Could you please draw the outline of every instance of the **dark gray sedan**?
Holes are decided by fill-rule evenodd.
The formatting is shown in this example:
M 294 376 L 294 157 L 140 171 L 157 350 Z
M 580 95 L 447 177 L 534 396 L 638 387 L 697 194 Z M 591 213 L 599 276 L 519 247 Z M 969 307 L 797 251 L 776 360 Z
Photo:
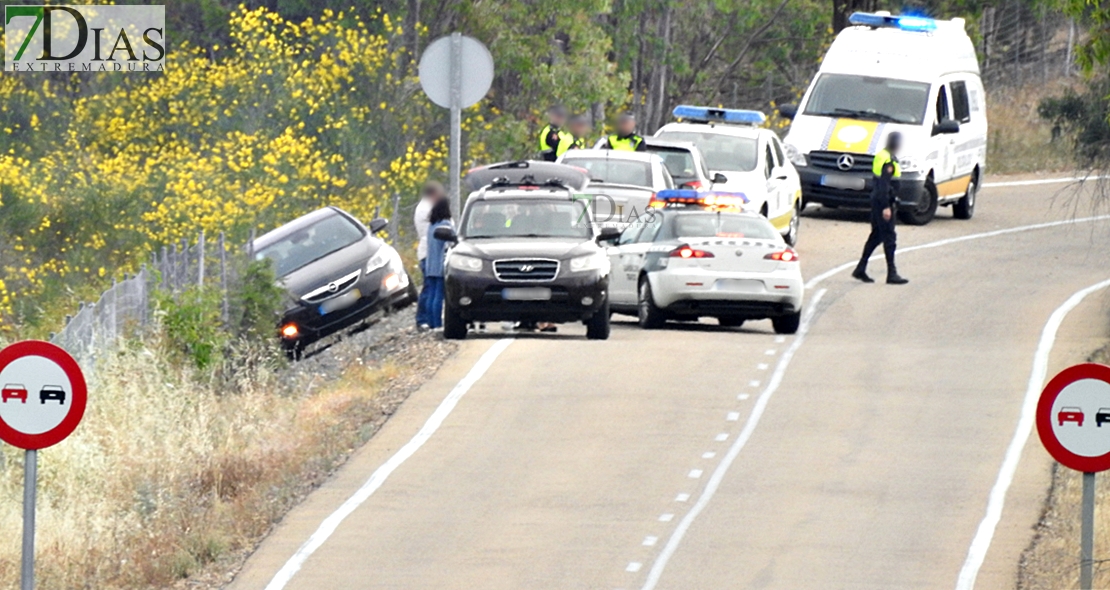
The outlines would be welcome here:
M 281 326 L 281 342 L 291 356 L 297 356 L 307 344 L 365 320 L 377 312 L 400 308 L 413 302 L 415 290 L 396 250 L 375 235 L 387 226 L 386 219 L 375 219 L 368 228 L 351 215 L 335 207 L 328 207 L 308 214 L 256 239 L 252 249 L 256 259 L 271 259 L 280 282 L 288 292 L 290 303 L 283 315 Z

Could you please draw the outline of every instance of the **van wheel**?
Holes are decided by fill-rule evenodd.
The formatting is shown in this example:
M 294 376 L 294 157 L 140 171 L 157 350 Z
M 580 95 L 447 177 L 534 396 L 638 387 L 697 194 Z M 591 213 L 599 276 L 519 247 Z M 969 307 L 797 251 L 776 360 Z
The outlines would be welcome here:
M 450 340 L 462 340 L 467 337 L 468 329 L 468 324 L 452 306 L 446 305 L 444 311 L 444 319 L 443 330 L 444 338 Z
M 606 340 L 610 337 L 611 327 L 610 321 L 611 313 L 607 301 L 586 323 L 587 330 L 586 335 L 588 340 Z
M 976 203 L 978 187 L 978 174 L 976 171 L 972 176 L 967 189 L 966 195 L 954 204 L 953 209 L 953 214 L 956 219 L 967 220 L 973 217 Z
M 649 281 L 646 277 L 642 277 L 639 289 L 639 300 L 638 311 L 639 325 L 644 329 L 657 329 L 662 327 L 665 323 L 665 317 L 663 311 L 657 307 L 654 301 Z
M 938 206 L 938 194 L 936 186 L 930 178 L 925 183 L 923 190 L 915 206 L 909 209 L 900 210 L 899 215 L 903 222 L 910 225 L 926 225 L 934 219 Z
M 795 334 L 800 327 L 801 317 L 801 311 L 788 315 L 772 318 L 772 322 L 774 330 L 777 334 Z

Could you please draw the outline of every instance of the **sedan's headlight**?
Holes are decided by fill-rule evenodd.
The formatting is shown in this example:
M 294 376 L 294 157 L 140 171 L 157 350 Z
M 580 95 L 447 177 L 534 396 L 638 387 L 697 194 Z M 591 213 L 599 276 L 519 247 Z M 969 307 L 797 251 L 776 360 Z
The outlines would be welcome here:
M 807 164 L 806 156 L 796 147 L 791 144 L 784 144 L 784 150 L 789 161 L 796 166 L 806 166 Z
M 469 272 L 480 272 L 483 267 L 483 261 L 475 257 L 458 254 L 450 254 L 448 258 L 448 263 L 449 267 L 457 270 Z
M 610 262 L 604 252 L 599 252 L 593 254 L 577 257 L 570 260 L 569 267 L 571 272 L 579 272 L 597 270 L 606 270 Z
M 368 274 L 387 266 L 397 254 L 394 248 L 384 243 L 375 253 L 367 264 L 366 273 Z

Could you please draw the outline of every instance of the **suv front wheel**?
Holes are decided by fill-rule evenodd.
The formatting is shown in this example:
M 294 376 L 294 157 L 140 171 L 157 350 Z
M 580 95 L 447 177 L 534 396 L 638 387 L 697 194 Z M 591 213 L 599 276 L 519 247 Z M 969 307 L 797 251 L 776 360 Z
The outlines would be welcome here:
M 445 305 L 443 330 L 444 338 L 450 340 L 462 340 L 467 337 L 468 329 L 467 323 L 451 305 Z
M 611 315 L 608 300 L 590 319 L 585 322 L 587 329 L 586 335 L 588 340 L 606 340 L 610 337 L 611 328 L 610 319 Z

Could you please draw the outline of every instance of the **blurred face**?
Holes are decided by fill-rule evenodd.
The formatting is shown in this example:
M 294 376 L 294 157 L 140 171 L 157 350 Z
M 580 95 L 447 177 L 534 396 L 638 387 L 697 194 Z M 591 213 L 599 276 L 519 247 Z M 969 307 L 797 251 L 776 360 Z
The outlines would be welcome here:
M 557 113 L 549 113 L 549 121 L 552 125 L 557 126 L 562 126 L 565 122 L 565 117 Z
M 583 137 L 587 135 L 589 131 L 589 124 L 582 122 L 573 123 L 570 127 L 570 131 L 577 137 Z
M 422 194 L 422 197 L 427 200 L 434 201 L 438 201 L 446 197 L 444 190 L 438 187 L 425 187 Z
M 618 130 L 621 135 L 628 135 L 634 133 L 636 126 L 635 120 L 629 119 L 623 119 L 618 122 L 617 127 Z

